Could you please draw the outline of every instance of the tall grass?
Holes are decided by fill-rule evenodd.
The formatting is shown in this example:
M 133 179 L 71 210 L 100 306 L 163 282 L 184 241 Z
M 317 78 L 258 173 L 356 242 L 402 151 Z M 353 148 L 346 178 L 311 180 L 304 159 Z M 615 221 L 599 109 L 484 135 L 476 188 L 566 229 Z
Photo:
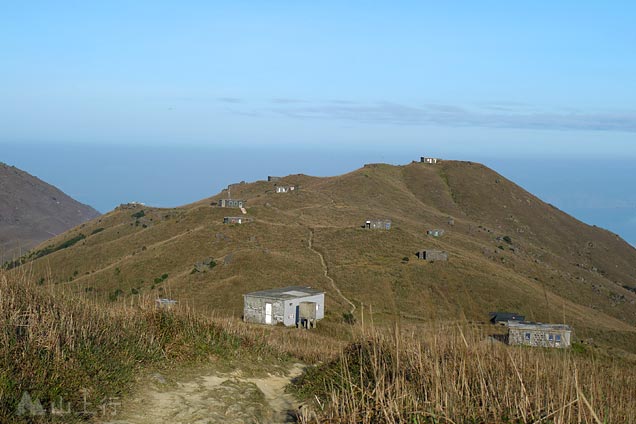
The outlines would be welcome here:
M 26 274 L 10 281 L 5 274 L 0 274 L 0 422 L 9 422 L 15 419 L 16 408 L 24 392 L 28 392 L 33 399 L 38 399 L 45 408 L 61 396 L 66 402 L 81 403 L 83 394 L 88 393 L 93 401 L 120 394 L 131 381 L 136 370 L 141 367 L 237 354 L 242 346 L 250 346 L 251 342 L 225 330 L 216 324 L 187 312 L 176 312 L 156 309 L 151 302 L 142 302 L 133 308 L 122 306 L 105 307 L 96 303 L 33 285 Z
M 445 326 L 439 325 L 426 331 L 382 333 L 378 331 L 365 332 L 335 360 L 311 370 L 296 384 L 300 394 L 313 401 L 313 412 L 305 411 L 301 422 L 361 423 L 636 423 L 636 374 L 631 363 L 569 351 L 507 346 L 489 339 L 481 328 L 469 326 Z

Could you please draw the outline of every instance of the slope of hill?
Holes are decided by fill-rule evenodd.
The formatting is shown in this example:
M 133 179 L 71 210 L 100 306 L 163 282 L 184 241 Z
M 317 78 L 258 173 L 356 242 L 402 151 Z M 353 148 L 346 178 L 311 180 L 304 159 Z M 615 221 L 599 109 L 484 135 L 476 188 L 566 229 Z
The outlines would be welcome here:
M 98 212 L 89 206 L 80 203 L 71 198 L 58 189 L 27 173 L 16 168 L 0 162 L 0 253 L 4 260 L 12 259 L 14 255 L 20 251 L 25 252 L 39 243 L 63 232 L 81 223 L 99 216 Z
M 238 209 L 218 208 L 214 203 L 228 192 L 180 208 L 162 209 L 128 204 L 44 243 L 31 253 L 33 278 L 67 286 L 107 300 L 128 299 L 143 294 L 172 297 L 203 312 L 241 316 L 243 293 L 275 286 L 308 285 L 327 291 L 327 322 L 341 321 L 353 302 L 356 314 L 372 312 L 376 324 L 398 318 L 415 322 L 464 319 L 483 322 L 491 310 L 514 310 L 535 321 L 572 323 L 579 338 L 636 352 L 636 250 L 613 233 L 583 223 L 554 208 L 483 165 L 467 162 L 445 161 L 435 165 L 416 163 L 403 166 L 372 164 L 342 176 L 322 178 L 291 174 L 276 184 L 298 184 L 301 189 L 288 193 L 275 193 L 273 181 L 231 185 L 231 197 L 246 199 L 251 224 L 223 225 L 223 217 L 242 214 Z M 419 261 L 413 253 L 426 247 L 448 251 L 449 262 Z M 366 219 L 387 217 L 394 221 L 391 231 L 368 230 L 361 228 Z M 426 229 L 441 228 L 446 232 L 441 238 L 426 236 Z M 212 267 L 194 266 L 212 257 Z

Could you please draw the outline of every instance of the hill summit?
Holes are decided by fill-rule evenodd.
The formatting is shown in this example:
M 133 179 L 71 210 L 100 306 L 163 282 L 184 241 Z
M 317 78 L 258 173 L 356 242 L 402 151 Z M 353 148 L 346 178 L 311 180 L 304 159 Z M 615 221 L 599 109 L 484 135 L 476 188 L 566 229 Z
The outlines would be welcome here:
M 249 183 L 232 184 L 217 195 L 180 208 L 164 209 L 130 203 L 42 244 L 29 255 L 35 278 L 51 275 L 52 283 L 64 283 L 77 290 L 111 302 L 146 295 L 172 298 L 207 313 L 241 316 L 244 292 L 302 284 L 326 291 L 326 323 L 371 316 L 376 323 L 408 320 L 413 322 L 466 320 L 486 321 L 490 311 L 515 311 L 530 320 L 574 325 L 577 338 L 636 351 L 636 250 L 615 234 L 579 221 L 538 198 L 487 167 L 473 162 L 443 161 L 431 164 L 416 162 L 402 166 L 371 164 L 342 176 L 319 178 L 300 174 Z M 391 229 L 366 229 L 366 221 L 388 223 Z M 419 259 L 416 252 L 431 250 L 434 261 Z M 227 200 L 242 200 L 245 211 L 220 205 L 240 206 Z M 241 223 L 224 217 L 248 217 Z
M 68 230 L 77 225 L 101 215 L 96 210 L 73 199 L 55 187 L 15 167 L 0 163 L 0 251 L 5 260 L 10 259 L 20 251 L 24 252 L 41 242 Z

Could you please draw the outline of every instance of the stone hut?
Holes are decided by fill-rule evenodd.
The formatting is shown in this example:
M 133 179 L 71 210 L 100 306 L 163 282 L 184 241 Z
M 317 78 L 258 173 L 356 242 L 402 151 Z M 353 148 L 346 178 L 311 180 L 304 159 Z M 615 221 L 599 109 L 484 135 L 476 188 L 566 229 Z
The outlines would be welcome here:
M 254 219 L 250 218 L 239 216 L 236 216 L 232 217 L 224 217 L 223 223 L 226 224 L 240 224 L 252 222 L 253 220 Z
M 376 229 L 389 230 L 391 229 L 392 221 L 389 219 L 370 219 L 365 221 L 365 226 L 363 226 L 367 229 Z
M 268 176 L 267 179 L 268 182 L 275 182 L 280 180 L 282 178 L 278 176 Z
M 437 158 L 427 157 L 421 157 L 420 162 L 422 163 L 431 164 L 435 164 L 439 162 L 441 160 Z
M 508 321 L 508 343 L 511 345 L 524 345 L 538 347 L 566 348 L 571 346 L 571 336 L 572 330 L 570 326 L 563 324 L 545 324 L 543 323 Z
M 170 299 L 164 298 L 159 298 L 155 300 L 155 304 L 158 308 L 162 308 L 169 309 L 175 306 L 177 302 L 178 301 Z
M 445 231 L 442 229 L 432 229 L 427 231 L 427 235 L 429 235 L 435 237 L 440 237 L 444 235 Z
M 233 199 L 220 199 L 217 203 L 218 207 L 235 208 L 241 208 L 245 206 L 245 200 Z
M 287 326 L 293 326 L 310 328 L 316 326 L 316 322 L 324 317 L 324 291 L 300 286 L 287 287 L 258 291 L 243 295 L 244 299 L 244 306 L 243 321 L 248 322 L 272 325 L 281 323 Z
M 276 186 L 275 188 L 275 192 L 278 193 L 287 193 L 296 190 L 296 186 L 292 186 L 294 185 L 290 186 Z
M 422 250 L 417 252 L 416 254 L 419 259 L 430 261 L 448 261 L 448 256 L 447 252 L 438 250 L 433 250 L 429 249 L 427 250 Z

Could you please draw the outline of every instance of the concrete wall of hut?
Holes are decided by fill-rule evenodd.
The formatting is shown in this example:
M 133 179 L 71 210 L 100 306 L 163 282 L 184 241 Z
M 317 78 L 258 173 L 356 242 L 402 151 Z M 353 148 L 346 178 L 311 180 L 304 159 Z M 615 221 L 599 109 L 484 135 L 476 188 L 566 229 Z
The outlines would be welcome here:
M 571 332 L 566 330 L 552 329 L 539 329 L 517 328 L 509 328 L 509 345 L 525 345 L 539 347 L 551 347 L 564 348 L 570 346 L 570 340 Z M 557 343 L 557 335 L 561 335 L 561 341 Z M 550 335 L 552 335 L 552 340 L 550 340 Z

